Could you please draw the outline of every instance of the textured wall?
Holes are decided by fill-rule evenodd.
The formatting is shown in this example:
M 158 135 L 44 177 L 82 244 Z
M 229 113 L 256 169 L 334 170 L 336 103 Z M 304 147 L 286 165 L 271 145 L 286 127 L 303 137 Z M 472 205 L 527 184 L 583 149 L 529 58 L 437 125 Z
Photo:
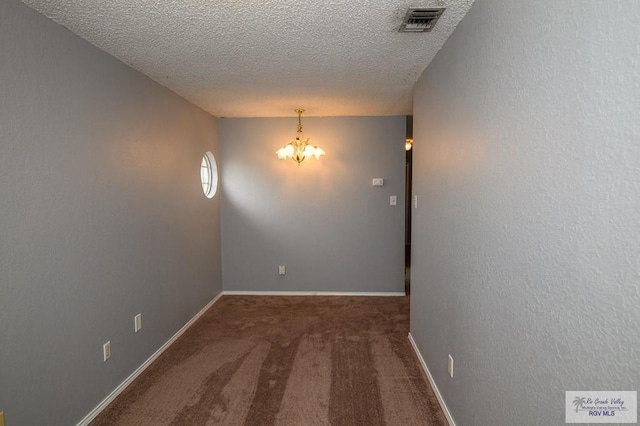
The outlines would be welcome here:
M 274 152 L 295 136 L 295 118 L 249 119 L 219 119 L 223 194 L 222 226 L 223 240 L 223 280 L 225 290 L 288 291 L 403 292 L 404 251 L 404 151 L 405 117 L 383 117 L 303 118 L 305 137 L 326 150 L 327 154 L 319 161 L 312 159 L 299 166 L 291 160 L 279 160 Z M 386 179 L 383 187 L 371 187 L 371 180 L 374 176 Z M 278 276 L 278 264 L 287 265 L 286 276 Z M 389 205 L 389 195 L 398 195 L 398 206 Z
M 219 196 L 209 201 L 203 195 L 199 179 L 200 159 L 206 150 L 216 150 L 216 122 L 210 116 L 17 1 L 0 1 L 0 284 L 0 406 L 9 425 L 75 424 L 221 290 Z M 102 343 L 112 340 L 112 359 L 102 362 Z M 143 329 L 134 335 L 133 316 L 143 314 Z
M 640 50 L 640 3 L 628 1 L 509 2 L 478 0 L 420 79 L 414 95 L 414 192 L 420 198 L 413 221 L 412 332 L 458 425 L 538 425 L 564 424 L 564 390 L 640 390 Z M 453 355 L 456 367 L 454 379 L 446 374 L 447 353 Z

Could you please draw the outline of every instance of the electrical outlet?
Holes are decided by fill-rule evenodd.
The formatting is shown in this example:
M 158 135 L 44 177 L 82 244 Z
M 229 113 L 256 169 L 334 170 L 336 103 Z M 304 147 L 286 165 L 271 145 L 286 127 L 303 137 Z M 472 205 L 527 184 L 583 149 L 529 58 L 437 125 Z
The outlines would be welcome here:
M 284 275 L 286 274 L 286 270 L 285 265 L 279 265 L 278 270 L 279 275 Z
M 418 196 L 416 195 L 414 195 L 413 200 L 413 207 L 417 209 L 418 207 Z
M 454 362 L 452 357 L 449 353 L 448 358 L 448 367 L 447 369 L 449 374 L 452 379 L 453 377 L 453 370 L 454 366 L 453 362 Z
M 391 196 L 390 197 L 390 205 L 392 206 L 396 206 L 397 204 L 397 196 L 393 195 Z
M 137 314 L 134 318 L 134 332 L 138 332 L 142 327 L 142 323 L 141 314 Z
M 106 362 L 110 357 L 111 356 L 110 341 L 109 341 L 103 344 L 103 361 L 105 361 Z

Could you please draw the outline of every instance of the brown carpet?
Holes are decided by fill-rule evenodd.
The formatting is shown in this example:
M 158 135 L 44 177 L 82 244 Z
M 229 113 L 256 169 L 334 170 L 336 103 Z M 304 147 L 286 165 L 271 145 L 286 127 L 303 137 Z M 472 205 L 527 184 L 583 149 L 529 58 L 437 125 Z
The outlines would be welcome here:
M 407 297 L 274 297 L 224 296 L 195 323 L 185 334 L 168 349 L 95 419 L 92 425 L 192 425 L 447 425 L 445 418 L 408 341 L 409 301 Z

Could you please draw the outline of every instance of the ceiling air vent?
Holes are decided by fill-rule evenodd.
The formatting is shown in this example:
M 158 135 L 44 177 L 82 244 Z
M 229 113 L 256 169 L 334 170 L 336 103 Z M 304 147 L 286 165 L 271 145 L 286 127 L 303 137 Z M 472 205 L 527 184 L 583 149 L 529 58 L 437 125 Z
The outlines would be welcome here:
M 430 32 L 446 8 L 409 8 L 404 19 L 402 24 L 399 29 L 400 32 Z

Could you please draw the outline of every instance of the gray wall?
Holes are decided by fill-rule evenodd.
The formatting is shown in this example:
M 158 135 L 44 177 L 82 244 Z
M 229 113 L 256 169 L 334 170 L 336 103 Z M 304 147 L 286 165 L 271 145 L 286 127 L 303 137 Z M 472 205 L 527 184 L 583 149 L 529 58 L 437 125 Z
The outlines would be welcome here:
M 414 98 L 414 193 L 418 195 L 418 208 L 414 210 L 411 331 L 458 425 L 538 425 L 564 424 L 565 390 L 640 390 L 640 36 L 640 3 L 629 1 L 510 2 L 478 0 L 417 83 Z M 452 354 L 456 366 L 453 380 L 446 374 L 447 354 Z
M 203 196 L 199 178 L 200 159 L 206 150 L 216 151 L 216 122 L 212 117 L 15 0 L 0 1 L 0 303 L 0 411 L 4 411 L 8 425 L 72 424 L 79 421 L 221 290 L 219 195 L 210 201 Z M 102 343 L 112 340 L 112 359 L 102 362 Z M 133 316 L 143 314 L 143 329 L 134 335 Z
M 223 278 L 225 290 L 264 291 L 403 292 L 404 251 L 404 151 L 405 117 L 367 117 L 303 118 L 304 135 L 328 153 L 319 160 L 310 159 L 299 166 L 291 160 L 279 160 L 274 152 L 295 137 L 296 118 L 260 119 L 219 119 L 223 193 L 222 227 L 223 239 Z M 374 176 L 386 179 L 383 187 L 371 187 L 371 180 Z M 389 206 L 389 195 L 398 195 L 398 206 Z M 286 276 L 278 276 L 278 264 L 286 264 Z

